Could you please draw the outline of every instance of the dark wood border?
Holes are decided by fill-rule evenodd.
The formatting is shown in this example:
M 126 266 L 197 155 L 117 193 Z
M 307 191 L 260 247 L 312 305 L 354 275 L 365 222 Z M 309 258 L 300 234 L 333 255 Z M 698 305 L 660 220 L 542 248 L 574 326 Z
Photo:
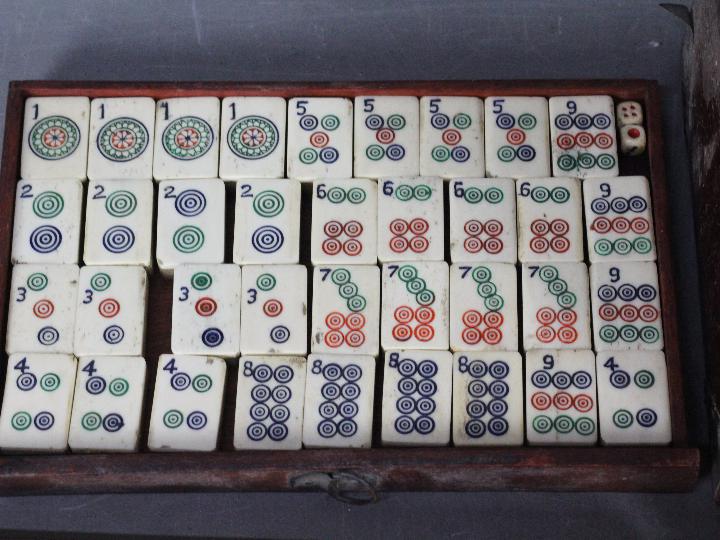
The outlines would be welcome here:
M 687 439 L 668 206 L 663 154 L 662 123 L 659 91 L 656 82 L 639 80 L 591 81 L 474 81 L 327 83 L 133 82 L 16 81 L 10 83 L 6 113 L 4 148 L 0 184 L 4 189 L 0 204 L 0 342 L 4 344 L 10 270 L 10 252 L 15 184 L 18 179 L 24 99 L 31 96 L 87 95 L 92 98 L 115 96 L 148 96 L 156 98 L 209 95 L 339 96 L 376 95 L 541 95 L 545 96 L 608 94 L 621 99 L 635 99 L 645 104 L 647 114 L 649 175 L 651 181 L 671 407 L 673 444 L 669 447 L 625 448 L 505 448 L 467 449 L 447 448 L 344 450 L 305 450 L 298 452 L 240 452 L 222 451 L 211 454 L 169 454 L 22 456 L 0 456 L 0 494 L 83 493 L 198 490 L 228 490 L 273 491 L 318 488 L 319 482 L 302 483 L 299 479 L 311 473 L 335 474 L 348 471 L 376 490 L 550 490 L 677 491 L 690 490 L 698 477 L 699 450 L 687 447 Z

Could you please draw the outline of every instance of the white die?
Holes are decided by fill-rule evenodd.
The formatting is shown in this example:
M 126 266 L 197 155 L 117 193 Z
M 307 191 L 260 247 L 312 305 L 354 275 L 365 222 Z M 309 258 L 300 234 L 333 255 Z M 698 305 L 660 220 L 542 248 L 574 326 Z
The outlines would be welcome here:
M 644 116 L 642 105 L 636 101 L 624 101 L 617 104 L 616 109 L 616 117 L 617 125 L 621 128 L 628 125 L 642 125 Z

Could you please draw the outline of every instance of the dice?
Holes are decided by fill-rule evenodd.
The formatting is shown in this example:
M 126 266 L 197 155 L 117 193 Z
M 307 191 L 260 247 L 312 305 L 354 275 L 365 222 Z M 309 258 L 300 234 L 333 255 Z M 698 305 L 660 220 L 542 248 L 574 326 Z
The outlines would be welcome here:
M 446 262 L 417 262 L 415 263 L 389 264 L 383 265 L 382 276 L 381 344 L 384 349 L 389 350 L 410 347 L 417 349 L 447 349 L 449 342 L 449 270 Z
M 458 352 L 453 355 L 453 380 L 452 437 L 454 446 L 522 446 L 524 439 L 523 390 L 523 364 L 521 355 L 516 352 Z
M 150 271 L 152 267 L 153 190 L 152 181 L 132 180 L 89 181 L 86 211 L 83 260 L 88 265 L 114 264 L 129 265 L 143 265 Z
M 145 360 L 141 357 L 85 357 L 79 359 L 78 373 L 75 386 L 69 436 L 69 446 L 75 452 L 96 451 L 133 452 L 138 450 L 146 371 Z
M 311 243 L 311 260 L 314 265 L 327 264 L 377 264 L 377 208 L 378 202 L 376 181 L 364 179 L 314 181 L 313 186 Z
M 49 264 L 77 264 L 79 260 L 79 248 L 81 231 L 82 205 L 82 186 L 80 180 L 20 180 L 17 185 L 11 259 L 12 264 L 30 263 Z
M 243 267 L 242 272 L 243 291 L 241 309 L 243 323 L 240 329 L 241 355 L 305 355 L 307 351 L 307 269 L 302 265 L 251 265 Z
M 548 263 L 543 265 L 535 264 L 523 264 L 521 268 L 522 276 L 523 336 L 523 346 L 525 350 L 554 348 L 559 349 L 591 348 L 588 271 L 584 263 Z
M 419 119 L 419 103 L 417 98 L 412 96 L 357 96 L 355 100 L 354 145 L 354 176 L 359 177 L 378 178 L 386 176 L 415 176 L 419 174 L 419 142 L 420 138 Z
M 152 451 L 214 451 L 217 447 L 226 373 L 226 362 L 220 358 L 204 356 L 178 356 L 163 354 L 159 358 L 148 437 L 148 448 Z
M 372 428 L 375 373 L 375 359 L 370 356 L 357 355 L 311 354 L 308 358 L 303 427 L 303 443 L 305 447 L 312 448 L 334 447 L 339 448 L 370 448 L 372 440 Z
M 25 100 L 25 106 L 23 126 L 23 142 L 21 154 L 20 177 L 27 181 L 39 179 L 86 179 L 88 152 L 88 134 L 90 103 L 88 97 L 31 97 Z
M 8 356 L 4 393 L 0 418 L 0 450 L 12 452 L 64 452 L 68 445 L 68 433 L 77 365 L 76 359 L 72 355 L 58 354 L 34 354 L 16 353 Z
M 631 156 L 637 156 L 642 154 L 645 152 L 647 144 L 647 137 L 645 129 L 642 125 L 628 125 L 620 128 L 620 147 L 623 154 Z
M 594 445 L 597 441 L 597 413 L 594 353 L 588 350 L 533 350 L 526 353 L 525 383 L 526 393 L 526 429 L 528 444 L 533 445 Z
M 439 177 L 422 178 L 380 179 L 378 187 L 378 258 L 381 262 L 421 260 L 443 261 L 444 257 L 444 220 L 443 181 Z
M 97 355 L 114 356 L 143 356 L 146 321 L 145 317 L 147 304 L 147 275 L 145 269 L 139 266 L 85 266 L 80 269 L 78 284 L 77 306 L 74 342 L 74 350 L 77 357 Z
M 157 210 L 156 259 L 161 272 L 167 276 L 172 276 L 173 270 L 178 264 L 203 263 L 224 263 L 225 219 L 225 188 L 222 180 L 214 179 L 199 180 L 168 181 L 159 183 Z
M 232 264 L 219 264 L 215 265 L 180 265 L 176 268 L 173 281 L 173 295 L 171 349 L 177 355 L 195 355 L 210 354 L 226 358 L 238 357 L 240 353 L 240 334 L 241 312 L 240 302 L 241 290 L 241 268 Z
M 620 128 L 630 125 L 642 125 L 644 116 L 642 106 L 638 101 L 624 101 L 617 104 L 616 109 L 616 117 L 617 123 Z
M 471 178 L 454 179 L 450 183 L 449 197 L 450 257 L 453 262 L 498 262 L 515 263 L 517 259 L 517 233 L 515 183 L 512 179 L 495 178 L 491 179 Z
M 153 164 L 153 175 L 156 180 L 214 178 L 218 176 L 219 143 L 217 139 L 220 121 L 220 103 L 217 97 L 190 97 L 159 100 L 156 105 L 155 142 Z
M 246 356 L 241 359 L 237 387 L 234 432 L 234 445 L 235 449 L 262 450 L 296 450 L 302 447 L 303 412 L 306 383 L 306 361 L 304 357 L 281 356 Z
M 126 98 L 97 98 L 92 100 L 90 110 L 90 131 L 87 166 L 87 175 L 90 180 L 98 181 L 140 179 L 150 181 L 153 177 L 153 157 L 155 118 L 155 101 L 148 97 L 128 97 Z
M 485 176 L 483 103 L 481 99 L 475 97 L 425 96 L 420 99 L 420 174 L 424 176 L 441 176 L 445 178 L 462 177 L 481 177 Z
M 451 432 L 452 386 L 453 363 L 451 354 L 446 351 L 421 351 L 402 350 L 385 353 L 382 405 L 382 423 L 381 432 L 382 444 L 386 446 L 444 446 L 449 444 Z

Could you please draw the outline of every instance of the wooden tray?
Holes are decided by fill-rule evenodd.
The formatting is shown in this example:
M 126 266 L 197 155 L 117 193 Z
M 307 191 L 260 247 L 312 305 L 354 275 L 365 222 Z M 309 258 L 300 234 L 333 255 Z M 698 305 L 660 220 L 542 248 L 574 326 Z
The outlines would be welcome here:
M 670 447 L 574 448 L 536 447 L 490 448 L 389 448 L 253 452 L 232 450 L 232 437 L 237 361 L 230 361 L 219 452 L 166 454 L 144 452 L 126 455 L 109 454 L 0 457 L 0 495 L 161 491 L 276 491 L 324 489 L 343 500 L 373 501 L 378 490 L 521 490 L 690 491 L 699 473 L 699 450 L 688 447 L 679 343 L 663 151 L 661 108 L 658 86 L 654 81 L 620 80 L 615 81 L 483 81 L 367 83 L 261 83 L 195 82 L 158 83 L 148 82 L 68 82 L 52 81 L 10 82 L 7 106 L 2 168 L 0 172 L 0 341 L 4 344 L 11 269 L 10 255 L 15 189 L 19 173 L 24 99 L 33 96 L 83 96 L 96 97 L 148 96 L 156 99 L 193 96 L 339 96 L 376 95 L 549 96 L 607 94 L 619 99 L 634 99 L 645 105 L 649 149 L 642 157 L 620 157 L 621 175 L 644 174 L 651 181 L 666 357 L 669 383 L 673 443 Z M 158 354 L 170 352 L 171 283 L 155 272 L 150 280 L 146 353 L 148 368 L 143 428 L 146 433 Z M 309 214 L 310 189 L 302 190 L 306 218 Z M 303 220 L 302 239 L 309 239 L 309 219 Z M 228 211 L 227 235 L 232 235 L 233 211 Z M 234 208 L 234 191 L 228 190 L 228 209 Z M 379 394 L 376 390 L 376 428 L 379 424 Z M 4 377 L 6 354 L 2 354 L 0 378 Z M 302 262 L 309 263 L 309 252 L 301 252 Z M 229 261 L 232 242 L 227 242 Z

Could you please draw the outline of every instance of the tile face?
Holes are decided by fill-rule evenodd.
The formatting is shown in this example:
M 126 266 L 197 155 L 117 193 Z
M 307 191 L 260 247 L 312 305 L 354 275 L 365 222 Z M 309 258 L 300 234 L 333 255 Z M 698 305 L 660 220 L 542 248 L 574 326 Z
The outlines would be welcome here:
M 159 184 L 157 206 L 156 257 L 159 268 L 165 275 L 171 275 L 176 265 L 186 263 L 224 263 L 225 219 L 225 187 L 222 181 L 217 179 L 205 179 L 190 181 L 166 181 Z
M 234 180 L 248 178 L 283 178 L 285 170 L 286 102 L 282 97 L 225 97 L 222 102 L 221 143 L 220 150 L 220 178 Z
M 299 450 L 302 446 L 302 432 L 306 374 L 306 361 L 304 357 L 281 356 L 246 356 L 240 362 L 240 368 L 238 379 L 234 431 L 234 448 L 239 449 L 262 450 Z
M 582 207 L 582 198 L 580 181 L 574 178 L 546 178 L 517 181 L 518 241 L 518 257 L 521 262 L 542 261 L 582 261 L 584 257 Z
M 85 266 L 80 269 L 77 300 L 77 309 L 74 344 L 75 353 L 78 357 L 96 355 L 119 356 L 143 356 L 147 297 L 147 275 L 145 269 L 139 266 Z
M 152 98 L 140 97 L 138 98 L 98 98 L 92 100 L 90 111 L 90 132 L 87 175 L 89 179 L 99 181 L 122 179 L 136 179 L 151 180 L 152 176 L 155 122 L 155 102 Z
M 301 194 L 300 183 L 295 180 L 245 180 L 237 183 L 235 209 L 233 261 L 237 264 L 297 263 L 299 259 L 300 221 L 300 208 Z
M 653 352 L 601 352 L 597 354 L 598 394 L 598 404 L 601 442 L 606 445 L 661 445 L 670 443 L 672 437 L 665 355 L 660 351 Z
M 74 452 L 91 451 L 111 451 L 132 452 L 138 450 L 141 416 L 146 375 L 146 365 L 143 357 L 85 357 L 79 359 L 78 374 L 75 385 L 72 415 L 69 438 L 69 446 Z
M 523 348 L 527 350 L 552 348 L 559 349 L 587 349 L 591 348 L 588 270 L 584 263 L 549 263 L 544 265 L 522 264 Z
M 242 300 L 241 351 L 243 355 L 266 355 L 270 354 L 291 355 L 305 355 L 307 351 L 307 318 L 308 306 L 307 283 L 308 278 L 306 266 L 300 265 L 251 265 L 242 268 L 243 293 Z
M 550 147 L 548 137 L 548 103 L 545 97 L 487 97 L 485 101 L 485 146 L 486 176 L 491 177 L 508 177 L 512 178 L 545 177 L 550 175 Z
M 68 436 L 77 364 L 73 355 L 55 354 L 11 354 L 8 358 L 4 393 L 0 418 L 0 448 L 4 451 L 47 452 L 61 452 L 67 449 Z
M 448 351 L 418 351 L 402 350 L 394 352 L 386 352 L 385 357 L 382 404 L 382 444 L 386 446 L 444 446 L 450 443 L 451 426 L 453 359 Z
M 647 179 L 641 176 L 587 179 L 583 183 L 589 258 L 591 262 L 620 261 L 630 260 L 649 261 L 656 259 L 656 251 L 652 210 L 649 186 Z
M 377 266 L 322 266 L 314 268 L 311 340 L 311 350 L 315 353 L 342 353 L 363 354 L 375 356 L 379 353 L 380 287 L 380 272 Z
M 377 264 L 377 225 L 378 221 L 377 210 L 377 185 L 375 181 L 363 179 L 317 181 L 313 183 L 311 245 L 311 259 L 314 265 L 323 264 Z
M 13 267 L 5 351 L 9 353 L 72 353 L 75 323 L 77 288 L 79 270 L 76 265 L 18 265 Z
M 218 174 L 219 141 L 217 140 L 220 123 L 220 101 L 217 97 L 169 98 L 158 101 L 156 106 L 155 141 L 153 164 L 153 174 L 155 179 L 159 180 L 189 178 L 215 178 Z
M 165 354 L 159 357 L 148 437 L 148 448 L 153 451 L 212 451 L 216 449 L 220 424 L 226 372 L 226 362 L 219 358 L 203 356 L 177 356 Z
M 420 174 L 424 176 L 441 176 L 445 178 L 462 177 L 483 177 L 485 173 L 484 150 L 484 126 L 483 103 L 481 99 L 474 97 L 441 97 L 425 96 L 420 99 Z
M 173 296 L 171 348 L 175 354 L 209 354 L 227 358 L 240 356 L 240 318 L 241 274 L 240 267 L 232 264 L 218 264 L 216 265 L 181 265 L 176 268 L 173 279 Z
M 382 291 L 381 344 L 384 349 L 399 349 L 405 347 L 411 347 L 415 349 L 447 349 L 449 341 L 449 321 L 448 317 L 449 289 L 449 270 L 446 262 L 417 262 L 404 264 L 384 264 L 382 270 Z
M 525 384 L 526 388 L 526 430 L 528 443 L 532 445 L 594 445 L 597 440 L 597 414 L 595 372 L 595 356 L 591 350 L 536 350 L 526 352 Z
M 485 446 L 522 445 L 524 440 L 523 387 L 523 360 L 518 352 L 456 352 L 453 357 L 453 445 L 458 446 Z
M 114 180 L 112 181 L 90 181 L 88 187 L 85 226 L 83 260 L 87 265 L 104 264 L 117 264 L 142 265 L 151 270 L 152 265 L 152 236 L 154 199 L 152 182 L 145 180 Z
M 419 103 L 417 97 L 407 96 L 357 96 L 355 100 L 354 141 L 354 177 L 379 178 L 385 176 L 414 176 L 419 174 L 419 142 L 420 138 L 419 117 Z
M 353 176 L 352 171 L 353 106 L 351 100 L 344 98 L 291 98 L 288 103 L 287 177 L 306 181 L 321 178 L 349 178 Z
M 608 96 L 564 96 L 549 98 L 550 128 L 554 176 L 568 176 L 584 178 L 618 176 L 617 145 L 613 99 Z
M 419 260 L 443 261 L 444 257 L 444 223 L 443 180 L 435 177 L 398 179 L 381 179 L 378 184 L 378 258 L 381 262 Z
M 85 179 L 87 170 L 88 140 L 88 133 L 90 102 L 87 97 L 33 97 L 26 99 L 23 128 L 23 140 L 20 175 L 24 180 L 47 179 Z
M 12 264 L 29 263 L 54 264 L 77 264 L 79 260 L 80 225 L 82 216 L 82 204 L 83 190 L 80 180 L 22 180 L 17 183 L 11 260 Z
M 597 351 L 645 350 L 662 350 L 664 345 L 657 268 L 655 262 L 623 262 L 619 263 L 598 263 L 590 266 L 593 326 L 595 347 Z
M 515 263 L 517 259 L 517 231 L 515 189 L 515 181 L 511 179 L 500 179 L 463 178 L 452 180 L 449 187 L 450 239 L 450 254 L 452 262 L 500 262 Z
M 475 265 L 461 265 L 453 264 L 450 269 L 450 348 L 454 351 L 472 351 L 495 350 L 518 351 L 517 280 L 517 273 L 514 264 L 486 263 Z
M 309 448 L 336 447 L 355 448 L 370 448 L 372 441 L 373 400 L 375 377 L 375 359 L 371 356 L 351 355 L 313 354 L 308 357 L 303 428 L 303 445 Z

